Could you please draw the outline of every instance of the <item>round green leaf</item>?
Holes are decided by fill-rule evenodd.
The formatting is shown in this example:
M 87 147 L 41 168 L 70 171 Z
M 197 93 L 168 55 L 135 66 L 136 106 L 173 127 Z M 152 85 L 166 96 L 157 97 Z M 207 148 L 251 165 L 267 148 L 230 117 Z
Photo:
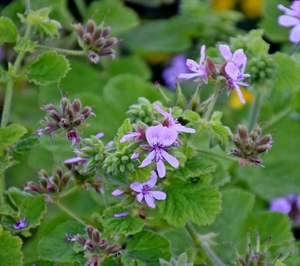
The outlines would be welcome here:
M 128 210 L 118 206 L 116 207 L 112 207 L 105 210 L 103 216 L 103 224 L 104 228 L 108 230 L 110 233 L 127 235 L 134 234 L 142 230 L 143 226 L 144 226 L 144 222 L 139 216 L 135 215 L 134 215 L 130 212 L 127 216 L 116 218 L 115 219 L 114 214 L 117 214 L 122 213 L 128 211 Z
M 73 262 L 83 257 L 83 254 L 77 254 L 73 248 L 74 242 L 67 241 L 66 234 L 76 235 L 85 233 L 83 225 L 77 222 L 73 221 L 69 221 L 65 223 L 58 226 L 47 236 L 41 239 L 38 246 L 38 253 L 40 258 L 46 260 L 64 262 Z
M 211 224 L 215 219 L 217 214 L 219 214 L 221 210 L 221 195 L 216 187 L 206 187 L 202 185 L 200 180 L 192 180 L 184 181 L 177 179 L 169 179 L 169 186 L 165 186 L 164 191 L 167 195 L 166 200 L 158 202 L 159 211 L 164 219 L 166 219 L 169 224 L 178 227 L 184 226 L 188 220 L 189 220 L 199 225 Z
M 42 85 L 44 86 L 48 84 L 56 82 L 57 83 L 63 78 L 70 69 L 68 60 L 64 56 L 60 55 L 53 51 L 49 51 L 42 54 L 30 65 L 26 73 L 29 81 L 37 85 Z

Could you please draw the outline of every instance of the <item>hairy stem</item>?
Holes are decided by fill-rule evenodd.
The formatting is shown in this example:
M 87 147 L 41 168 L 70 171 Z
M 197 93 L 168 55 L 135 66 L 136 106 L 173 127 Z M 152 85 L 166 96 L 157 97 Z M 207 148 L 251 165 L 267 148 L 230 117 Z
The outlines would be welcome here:
M 201 236 L 197 234 L 197 233 L 190 222 L 187 222 L 185 228 L 186 231 L 190 238 L 194 244 L 194 246 L 200 248 L 207 256 L 210 260 L 208 263 L 213 266 L 223 266 L 225 265 L 217 256 L 210 247 L 210 245 L 201 241 Z
M 86 6 L 84 1 L 80 0 L 76 0 L 73 2 L 75 2 L 77 9 L 80 14 L 80 15 L 82 18 L 86 17 L 86 13 L 87 11 Z
M 52 47 L 41 45 L 37 45 L 36 47 L 41 49 L 52 50 L 57 51 L 59 53 L 67 55 L 82 56 L 86 54 L 86 51 L 82 50 L 72 50 L 60 48 Z
M 194 148 L 195 150 L 196 151 L 212 156 L 222 159 L 232 161 L 238 161 L 238 158 L 234 157 L 226 156 L 225 155 L 216 153 L 208 150 L 204 150 L 199 148 Z
M 74 219 L 80 223 L 84 225 L 86 225 L 86 223 L 73 213 L 70 211 L 63 205 L 58 201 L 56 203 L 59 208 L 64 212 Z
M 212 98 L 210 103 L 209 104 L 208 108 L 204 116 L 204 121 L 208 121 L 211 115 L 218 96 L 219 92 L 220 85 L 217 82 L 215 89 L 215 91 Z
M 102 183 L 103 189 L 103 191 L 104 205 L 106 209 L 108 206 L 108 200 L 107 189 L 106 182 L 103 171 L 104 170 L 100 169 L 100 175 Z
M 255 96 L 255 100 L 254 102 L 251 106 L 248 118 L 248 130 L 251 131 L 254 127 L 257 122 L 261 109 L 262 102 L 263 98 L 263 95 L 258 89 Z
M 293 111 L 291 107 L 286 108 L 288 109 L 282 111 L 272 118 L 270 122 L 269 122 L 265 125 L 261 128 L 265 131 L 276 125 L 276 124 L 280 122 L 285 118 Z

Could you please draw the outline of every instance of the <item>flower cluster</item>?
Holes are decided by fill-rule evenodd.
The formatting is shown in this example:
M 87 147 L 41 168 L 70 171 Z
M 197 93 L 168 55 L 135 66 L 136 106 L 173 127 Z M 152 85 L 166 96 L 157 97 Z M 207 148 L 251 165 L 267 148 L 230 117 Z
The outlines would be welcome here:
M 279 16 L 278 21 L 279 25 L 283 26 L 284 27 L 292 27 L 292 29 L 289 36 L 290 41 L 294 43 L 298 43 L 300 40 L 300 1 L 296 0 L 291 4 L 290 8 L 287 8 L 280 4 L 278 5 L 278 9 L 284 12 L 286 14 Z
M 103 27 L 103 21 L 98 27 L 93 19 L 89 19 L 85 27 L 83 27 L 80 23 L 76 24 L 73 24 L 78 36 L 78 40 L 79 44 L 87 53 L 88 58 L 91 62 L 96 63 L 99 61 L 99 56 L 111 56 L 113 59 L 115 56 L 115 52 L 110 48 L 114 45 L 120 41 L 120 39 L 113 37 L 108 37 L 111 31 L 111 27 Z
M 248 131 L 245 125 L 239 123 L 237 129 L 237 134 L 234 134 L 233 138 L 236 148 L 230 150 L 228 153 L 240 158 L 239 162 L 241 166 L 254 164 L 262 167 L 262 160 L 257 156 L 261 154 L 267 153 L 269 149 L 271 149 L 274 142 L 271 134 L 268 134 L 261 138 L 260 138 L 262 131 L 259 125 L 257 123 L 252 131 L 248 135 Z
M 44 170 L 43 169 L 38 172 L 39 184 L 37 184 L 32 181 L 27 182 L 27 186 L 24 186 L 24 190 L 25 190 L 47 195 L 47 201 L 52 202 L 55 198 L 59 196 L 62 191 L 67 188 L 69 181 L 71 176 L 69 172 L 63 173 L 61 168 L 59 167 L 55 167 L 52 174 L 50 175 Z
M 226 61 L 222 66 L 216 66 L 210 58 L 206 59 L 205 50 L 205 45 L 202 45 L 200 52 L 200 59 L 199 64 L 193 60 L 187 58 L 186 64 L 187 68 L 196 73 L 183 73 L 177 77 L 186 79 L 197 78 L 196 81 L 200 81 L 208 84 L 209 77 L 210 78 L 215 81 L 223 79 L 225 80 L 225 86 L 229 94 L 233 89 L 235 89 L 242 103 L 245 103 L 245 101 L 239 86 L 247 86 L 251 85 L 247 82 L 243 81 L 243 79 L 251 75 L 244 73 L 246 67 L 247 59 L 246 55 L 244 53 L 243 49 L 239 49 L 232 54 L 228 45 L 219 45 L 220 52 Z
M 93 107 L 88 106 L 82 107 L 80 99 L 76 99 L 71 103 L 67 96 L 67 92 L 62 97 L 59 109 L 52 104 L 45 104 L 41 109 L 49 114 L 52 119 L 50 122 L 46 116 L 46 120 L 40 121 L 40 122 L 45 128 L 36 130 L 36 133 L 41 136 L 45 133 L 49 133 L 52 140 L 53 134 L 59 129 L 63 129 L 66 133 L 67 138 L 72 141 L 72 146 L 80 143 L 81 139 L 79 133 L 84 122 L 90 115 L 94 115 L 92 111 L 93 111 Z
M 77 234 L 75 237 L 69 234 L 66 234 L 66 239 L 69 241 L 75 241 L 81 245 L 82 245 L 85 251 L 85 255 L 88 259 L 88 260 L 85 265 L 91 265 L 89 266 L 99 265 L 102 263 L 101 262 L 106 255 L 115 255 L 122 249 L 122 245 L 116 244 L 112 246 L 108 246 L 108 240 L 105 238 L 101 238 L 101 235 L 98 229 L 87 224 L 86 229 L 87 237 L 86 239 L 83 235 Z
M 125 193 L 130 193 L 135 195 L 138 202 L 142 203 L 145 202 L 150 208 L 154 209 L 156 206 L 154 202 L 155 198 L 157 200 L 164 200 L 166 199 L 166 195 L 165 193 L 161 191 L 156 191 L 152 189 L 156 186 L 157 179 L 157 175 L 155 171 L 153 171 L 152 170 L 150 179 L 146 182 L 142 183 L 138 182 L 135 182 L 130 185 L 130 189 L 124 188 L 120 189 L 120 188 L 113 191 L 112 194 L 114 196 L 119 196 Z M 127 213 L 117 214 L 115 216 L 116 218 L 125 216 L 130 212 L 125 212 Z
M 195 129 L 185 127 L 180 124 L 177 120 L 173 118 L 171 113 L 166 112 L 159 107 L 158 105 L 154 104 L 154 108 L 165 117 L 164 121 L 157 125 L 148 127 L 147 129 L 143 128 L 136 127 L 136 132 L 131 132 L 121 138 L 120 142 L 130 141 L 139 142 L 139 147 L 135 151 L 131 158 L 138 158 L 142 152 L 148 151 L 149 153 L 139 166 L 141 168 L 150 165 L 154 159 L 155 161 L 157 170 L 159 177 L 164 177 L 166 174 L 165 160 L 172 166 L 176 169 L 179 165 L 178 160 L 172 155 L 168 151 L 174 147 L 177 147 L 181 145 L 180 141 L 178 139 L 178 132 L 195 133 Z

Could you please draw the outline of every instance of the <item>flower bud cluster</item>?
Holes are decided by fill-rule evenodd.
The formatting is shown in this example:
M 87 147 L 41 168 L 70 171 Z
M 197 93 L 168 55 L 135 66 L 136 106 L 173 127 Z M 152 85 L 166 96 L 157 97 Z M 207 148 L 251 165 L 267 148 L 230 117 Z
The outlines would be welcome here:
M 123 150 L 112 154 L 108 154 L 108 155 L 105 160 L 103 165 L 106 170 L 107 173 L 111 173 L 116 174 L 121 173 L 132 172 L 136 168 L 138 164 L 137 161 L 132 159 L 131 157 L 132 153 L 131 152 L 128 148 L 124 148 Z
M 131 123 L 136 123 L 139 121 L 140 121 L 147 124 L 151 123 L 153 120 L 152 116 L 153 112 L 153 106 L 151 102 L 145 98 L 144 97 L 140 97 L 138 100 L 138 104 L 131 105 L 129 108 L 129 111 L 127 111 L 127 115 L 130 119 Z
M 228 153 L 240 158 L 240 164 L 241 166 L 254 164 L 262 167 L 262 160 L 258 156 L 258 155 L 266 153 L 271 149 L 274 142 L 270 133 L 261 138 L 262 131 L 259 125 L 257 123 L 252 131 L 248 135 L 248 131 L 245 125 L 239 123 L 237 129 L 237 134 L 234 134 L 233 139 L 236 148 L 230 150 Z
M 89 19 L 84 28 L 80 23 L 76 24 L 71 24 L 75 29 L 77 33 L 79 45 L 86 51 L 88 57 L 91 62 L 96 63 L 99 61 L 99 56 L 108 56 L 115 57 L 115 52 L 110 48 L 114 45 L 120 41 L 120 39 L 113 37 L 108 37 L 111 31 L 111 27 L 103 27 L 104 21 L 98 27 L 94 19 Z
M 85 253 L 86 257 L 90 257 L 89 258 L 88 262 L 84 265 L 100 265 L 101 261 L 105 258 L 106 255 L 116 254 L 122 249 L 121 245 L 117 244 L 110 246 L 108 244 L 108 240 L 104 238 L 101 238 L 101 235 L 98 229 L 93 227 L 87 224 L 86 229 L 87 237 L 85 237 L 79 234 L 74 238 L 76 242 L 83 246 Z
M 39 129 L 35 132 L 41 136 L 45 133 L 49 133 L 51 140 L 54 133 L 59 129 L 63 129 L 66 133 L 66 137 L 71 140 L 73 145 L 80 143 L 81 139 L 79 133 L 84 121 L 93 113 L 93 107 L 88 106 L 82 107 L 81 101 L 79 99 L 75 99 L 71 104 L 70 100 L 67 97 L 67 93 L 64 94 L 60 102 L 60 107 L 58 108 L 52 104 L 45 104 L 41 109 L 49 114 L 52 120 L 51 122 L 47 119 L 39 122 L 45 127 L 43 129 Z
M 248 67 L 250 74 L 249 82 L 253 84 L 260 84 L 265 82 L 265 81 L 273 79 L 275 75 L 276 64 L 272 58 L 267 54 L 266 53 L 262 53 L 256 57 L 249 60 L 248 65 Z
M 236 265 L 268 265 L 273 266 L 278 265 L 278 261 L 282 262 L 293 254 L 293 252 L 288 253 L 288 254 L 283 257 L 281 252 L 276 258 L 271 261 L 268 261 L 268 258 L 272 257 L 268 252 L 269 247 L 272 239 L 272 236 L 269 237 L 266 245 L 263 250 L 260 249 L 261 245 L 260 240 L 260 236 L 257 232 L 256 243 L 256 247 L 255 251 L 252 247 L 250 239 L 250 235 L 248 232 L 247 237 L 247 249 L 244 255 L 240 255 L 236 249 L 233 243 L 231 244 L 237 257 L 236 257 L 235 261 L 234 261 Z
M 63 190 L 65 190 L 70 180 L 71 176 L 69 172 L 63 173 L 61 168 L 59 167 L 55 167 L 51 175 L 50 175 L 44 170 L 43 169 L 38 172 L 39 184 L 37 184 L 32 181 L 27 182 L 27 186 L 24 186 L 24 190 L 26 190 L 39 193 L 40 194 L 45 194 L 50 196 L 46 199 L 51 202 L 52 201 L 60 195 Z

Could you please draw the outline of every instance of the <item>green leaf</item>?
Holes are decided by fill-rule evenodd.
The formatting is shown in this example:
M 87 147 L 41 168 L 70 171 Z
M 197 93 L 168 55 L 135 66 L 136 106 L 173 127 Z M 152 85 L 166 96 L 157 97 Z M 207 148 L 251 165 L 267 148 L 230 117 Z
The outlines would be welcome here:
M 172 175 L 171 173 L 172 178 L 178 178 L 184 180 L 188 179 L 192 177 L 199 177 L 202 175 L 210 173 L 215 171 L 216 167 L 215 163 L 204 158 L 200 155 L 198 155 L 186 161 L 185 166 L 178 169 L 172 172 Z
M 300 82 L 300 75 L 297 74 L 300 72 L 300 68 L 297 64 L 289 55 L 280 52 L 276 52 L 272 57 L 277 65 L 276 72 L 275 89 L 282 91 L 289 90 L 293 90 Z
M 134 30 L 129 32 L 124 35 L 123 40 L 126 46 L 127 46 L 134 51 L 142 54 L 161 53 L 176 53 L 181 52 L 186 49 L 190 46 L 190 41 L 186 33 L 182 27 L 182 20 L 177 17 L 172 17 L 174 18 L 155 20 L 149 21 L 138 26 Z M 176 34 L 172 33 L 176 32 Z
M 68 60 L 64 56 L 60 55 L 53 51 L 49 51 L 39 55 L 36 61 L 33 62 L 29 67 L 26 73 L 29 81 L 37 85 L 42 85 L 44 86 L 51 83 L 58 83 L 66 74 L 70 69 Z
M 287 266 L 281 262 L 278 260 L 277 259 L 275 266 Z
M 145 182 L 149 180 L 151 175 L 151 166 L 147 166 L 147 167 L 140 168 L 136 168 L 133 172 L 129 172 L 127 176 L 128 180 L 132 182 Z
M 12 236 L 9 231 L 4 231 L 0 230 L 0 240 L 1 238 L 0 245 L 0 261 L 2 265 L 9 266 L 21 266 L 22 264 L 22 258 L 23 256 L 21 250 L 22 244 L 22 240 L 18 237 Z
M 6 83 L 10 78 L 10 76 L 8 72 L 2 69 L 4 68 L 0 67 L 0 83 Z
M 12 145 L 18 140 L 20 139 L 20 137 L 24 135 L 27 131 L 23 126 L 16 124 L 12 124 L 7 127 L 2 129 L 0 129 L 0 152 L 2 152 L 5 147 Z
M 13 146 L 11 151 L 13 156 L 18 154 L 22 154 L 29 151 L 40 142 L 40 138 L 36 133 L 32 134 L 15 142 Z
M 4 171 L 17 163 L 17 161 L 12 159 L 11 156 L 7 155 L 5 156 L 0 156 L 0 173 L 3 173 Z
M 112 76 L 116 76 L 120 74 L 129 73 L 133 74 L 142 78 L 148 81 L 151 77 L 151 72 L 148 66 L 140 57 L 136 56 L 128 56 L 126 57 L 121 57 L 117 59 L 119 60 L 114 60 L 112 61 L 110 66 L 106 69 L 108 73 Z
M 73 248 L 74 242 L 70 242 L 66 240 L 66 234 L 76 235 L 85 233 L 83 225 L 77 222 L 73 221 L 68 221 L 67 223 L 61 224 L 54 229 L 49 235 L 42 238 L 39 243 L 38 248 L 38 253 L 40 258 L 44 260 L 56 261 L 63 262 L 68 262 L 72 263 L 78 259 L 82 258 L 83 254 L 76 253 Z
M 292 107 L 296 112 L 300 113 L 300 90 L 298 90 L 294 92 L 292 96 L 292 102 L 291 100 Z
M 245 254 L 247 246 L 247 233 L 251 234 L 251 239 L 252 247 L 254 247 L 256 242 L 256 232 L 258 232 L 260 236 L 261 246 L 260 250 L 263 250 L 271 234 L 273 236 L 268 254 L 268 257 L 271 261 L 271 257 L 278 255 L 285 243 L 289 243 L 289 248 L 293 249 L 293 236 L 290 229 L 290 223 L 288 217 L 283 214 L 275 212 L 266 212 L 258 214 L 252 214 L 251 211 L 254 205 L 255 198 L 253 194 L 237 189 L 233 189 L 224 192 L 222 197 L 223 201 L 222 206 L 223 211 L 216 219 L 212 225 L 198 228 L 198 232 L 202 233 L 213 232 L 218 234 L 214 241 L 219 244 L 212 247 L 216 253 L 216 255 L 222 257 L 222 261 L 227 265 L 234 261 L 235 255 L 230 245 L 223 245 L 220 243 L 233 243 L 240 254 Z M 256 230 L 251 233 L 251 227 Z
M 280 42 L 284 42 L 288 41 L 288 34 L 291 29 L 292 28 L 287 27 L 283 27 L 278 24 L 278 18 L 280 15 L 284 15 L 284 13 L 276 7 L 280 4 L 281 4 L 288 8 L 290 6 L 290 2 L 286 0 L 267 0 L 263 1 L 263 12 L 262 19 L 259 25 L 264 31 L 266 37 L 271 41 L 276 43 Z
M 219 145 L 222 150 L 225 151 L 228 141 L 232 139 L 232 133 L 228 127 L 220 125 L 215 125 L 217 126 L 211 126 L 210 129 L 210 148 L 215 147 L 213 146 Z
M 18 37 L 18 33 L 17 28 L 9 18 L 5 17 L 0 17 L 0 33 L 1 31 L 0 38 L 0 45 L 6 42 L 10 43 L 14 43 L 15 42 L 17 37 Z
M 208 187 L 192 179 L 184 182 L 178 179 L 168 179 L 169 184 L 165 186 L 164 191 L 167 195 L 166 200 L 157 202 L 162 217 L 167 220 L 168 223 L 176 227 L 181 227 L 185 225 L 188 220 L 189 220 L 199 225 L 211 224 L 215 219 L 216 215 L 220 213 L 221 209 L 221 196 L 216 187 Z
M 19 232 L 28 231 L 28 229 L 33 228 L 38 226 L 43 216 L 46 211 L 46 206 L 45 197 L 42 195 L 32 195 L 28 193 L 21 191 L 15 187 L 11 187 L 7 192 L 7 194 L 11 202 L 18 210 L 18 219 L 26 218 L 26 222 L 27 226 L 23 229 L 17 231 Z M 13 226 L 15 223 L 15 216 L 11 215 L 14 219 L 9 218 L 11 217 L 6 217 L 3 222 L 9 229 L 14 230 Z
M 121 256 L 121 260 L 123 264 L 129 266 L 140 265 L 159 266 L 159 258 L 168 260 L 171 258 L 170 247 L 170 243 L 167 239 L 162 236 L 147 230 L 144 230 L 134 235 L 132 239 L 128 243 L 124 251 Z
M 38 261 L 32 261 L 24 264 L 23 266 L 31 266 L 35 265 L 42 266 L 53 266 L 53 262 L 40 260 L 36 260 Z
M 130 132 L 132 132 L 133 128 L 132 123 L 131 125 L 130 120 L 128 117 L 119 128 L 118 131 L 118 136 L 117 140 L 118 146 L 118 151 L 121 151 L 123 148 L 128 146 L 128 143 L 121 143 L 120 141 L 122 137 Z
M 199 114 L 193 111 L 189 110 L 188 110 L 184 112 L 183 115 L 183 119 L 187 120 L 191 122 L 195 122 L 196 123 L 200 121 L 201 119 Z
M 89 5 L 87 14 L 86 20 L 92 17 L 99 24 L 104 20 L 106 25 L 112 25 L 112 35 L 127 31 L 137 24 L 139 20 L 138 16 L 133 9 L 124 6 L 123 2 L 119 0 L 112 1 L 108 0 L 102 1 L 94 1 Z M 94 11 L 97 10 L 97 12 Z
M 36 42 L 34 42 L 24 37 L 20 37 L 22 38 L 19 38 L 15 46 L 14 45 L 14 50 L 17 52 L 30 52 L 30 53 L 34 52 L 34 51 L 36 47 Z
M 1 206 L 0 207 L 0 214 L 2 215 L 6 215 L 13 216 L 17 214 L 9 205 L 5 204 Z
M 114 214 L 118 214 L 120 213 L 127 212 L 128 210 L 118 206 L 116 207 L 111 207 L 106 209 L 103 214 L 103 225 L 105 229 L 109 231 L 109 233 L 114 234 L 122 234 L 127 235 L 134 234 L 142 230 L 143 226 L 144 226 L 144 222 L 138 215 L 131 212 L 126 216 L 117 218 L 114 217 Z
M 119 263 L 114 260 L 112 260 L 114 259 L 110 257 L 106 257 L 102 262 L 101 260 L 101 266 L 121 266 L 123 265 Z

